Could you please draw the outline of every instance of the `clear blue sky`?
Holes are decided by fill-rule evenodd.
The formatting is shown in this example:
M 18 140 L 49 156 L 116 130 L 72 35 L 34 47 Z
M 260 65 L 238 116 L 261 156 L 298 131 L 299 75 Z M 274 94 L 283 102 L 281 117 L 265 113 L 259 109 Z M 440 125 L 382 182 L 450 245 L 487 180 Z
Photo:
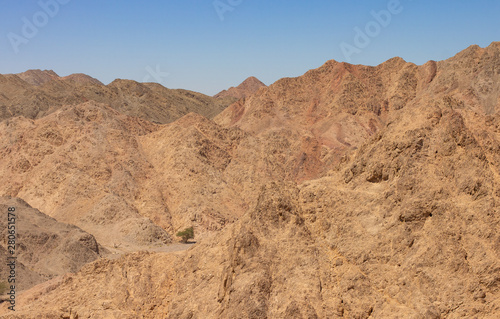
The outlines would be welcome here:
M 0 73 L 16 73 L 31 69 L 51 69 L 62 76 L 74 73 L 85 73 L 97 78 L 106 84 L 117 78 L 156 81 L 149 71 L 158 69 L 169 76 L 155 78 L 168 88 L 184 88 L 212 95 L 225 88 L 238 84 L 250 75 L 256 76 L 268 85 L 283 77 L 297 76 L 332 59 L 359 64 L 376 65 L 394 56 L 400 56 L 408 61 L 421 64 L 431 59 L 440 60 L 448 58 L 471 44 L 477 44 L 483 47 L 500 40 L 500 1 L 420 0 L 401 0 L 398 7 L 390 0 L 323 0 L 149 0 L 145 1 L 41 0 L 42 3 L 63 2 L 56 13 L 54 6 L 49 6 L 46 14 L 37 0 L 0 0 Z M 386 14 L 379 23 L 371 13 L 387 9 L 391 4 L 390 23 Z M 365 33 L 368 25 L 369 43 L 355 38 L 358 28 Z M 345 54 L 342 49 L 342 43 L 344 48 L 356 49 Z M 36 31 L 25 26 L 27 21 L 34 26 Z M 219 14 L 213 4 L 219 4 Z

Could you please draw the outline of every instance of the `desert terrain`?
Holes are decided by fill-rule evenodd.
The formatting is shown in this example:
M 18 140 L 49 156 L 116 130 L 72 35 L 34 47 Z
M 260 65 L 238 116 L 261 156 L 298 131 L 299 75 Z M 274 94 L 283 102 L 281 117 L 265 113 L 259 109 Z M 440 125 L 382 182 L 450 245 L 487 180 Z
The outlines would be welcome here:
M 158 84 L 118 80 L 106 85 L 82 73 L 60 78 L 54 71 L 31 70 L 20 74 L 0 74 L 0 208 L 16 207 L 18 215 L 18 288 L 16 313 L 9 311 L 7 302 L 0 304 L 0 317 L 5 318 L 473 318 L 500 318 L 500 42 L 485 47 L 471 46 L 447 60 L 416 65 L 396 57 L 376 66 L 353 65 L 332 60 L 296 78 L 283 78 L 268 86 L 253 77 L 212 97 L 191 91 L 167 89 Z M 187 244 L 181 244 L 177 232 L 193 226 L 196 237 Z M 0 221 L 0 235 L 7 236 L 6 218 Z M 2 242 L 0 257 L 7 259 L 7 244 Z

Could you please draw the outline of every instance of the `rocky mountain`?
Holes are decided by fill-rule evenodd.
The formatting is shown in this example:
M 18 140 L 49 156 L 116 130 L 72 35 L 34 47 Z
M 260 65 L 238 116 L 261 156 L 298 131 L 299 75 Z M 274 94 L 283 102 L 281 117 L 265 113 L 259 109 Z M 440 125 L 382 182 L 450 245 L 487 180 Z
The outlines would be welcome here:
M 155 124 L 136 118 L 123 115 L 111 108 L 94 102 L 88 102 L 75 107 L 66 106 L 38 120 L 32 120 L 21 117 L 6 120 L 0 123 L 0 156 L 3 160 L 1 166 L 3 187 L 1 191 L 2 195 L 14 196 L 22 198 L 35 207 L 62 222 L 73 224 L 97 236 L 98 241 L 111 248 L 114 244 L 164 243 L 170 241 L 170 236 L 162 229 L 147 218 L 142 216 L 132 204 L 139 196 L 139 187 L 138 180 L 147 180 L 153 173 L 150 164 L 142 158 L 137 141 L 137 136 L 149 133 L 157 129 Z
M 55 278 L 23 292 L 18 300 L 20 306 L 15 315 L 1 307 L 5 318 L 31 318 L 35 313 L 41 318 L 71 317 L 94 318 L 497 318 L 500 314 L 500 217 L 497 205 L 500 198 L 500 118 L 499 111 L 500 42 L 485 48 L 473 46 L 446 60 L 417 66 L 398 57 L 372 67 L 330 61 L 300 77 L 283 79 L 230 106 L 212 120 L 191 113 L 163 126 L 121 114 L 112 108 L 92 102 L 62 109 L 37 120 L 17 118 L 0 122 L 0 148 L 4 193 L 19 197 L 61 221 L 72 222 L 109 245 L 104 230 L 120 241 L 139 242 L 136 233 L 169 240 L 176 231 L 193 224 L 198 241 L 189 250 L 175 253 L 134 252 L 115 259 L 102 258 L 81 268 L 79 272 Z M 125 228 L 127 219 L 147 221 L 148 231 Z
M 14 224 L 16 236 L 16 283 L 17 291 L 21 291 L 60 275 L 78 271 L 82 266 L 99 258 L 107 253 L 96 241 L 93 236 L 74 226 L 58 222 L 54 219 L 34 209 L 21 199 L 0 197 L 0 209 L 6 213 L 8 207 L 14 207 Z M 7 221 L 8 223 L 7 212 L 0 222 L 0 234 L 3 238 L 7 238 L 8 234 Z M 2 242 L 0 249 L 0 254 L 5 262 L 7 262 L 7 242 Z M 7 267 L 2 267 L 0 273 L 3 281 L 6 281 L 8 271 Z
M 81 85 L 94 84 L 99 85 L 103 85 L 103 83 L 96 79 L 85 74 L 79 73 L 75 73 L 77 74 L 72 74 L 68 76 L 58 78 L 61 79 L 59 80 L 73 82 Z
M 236 87 L 232 87 L 226 90 L 220 92 L 213 97 L 218 98 L 229 98 L 227 97 L 238 99 L 246 98 L 250 96 L 256 92 L 261 88 L 267 86 L 256 78 L 252 76 L 243 81 L 241 84 Z
M 54 71 L 50 70 L 28 70 L 28 71 L 21 73 L 17 74 L 17 76 L 27 83 L 35 86 L 39 86 L 44 84 L 55 80 L 59 80 L 60 78 Z
M 196 112 L 211 119 L 235 100 L 228 98 L 216 99 L 200 93 L 184 90 L 172 90 L 155 83 L 140 83 L 129 80 L 116 80 L 108 85 L 104 85 L 98 80 L 83 74 L 74 74 L 64 77 L 60 77 L 53 71 L 31 70 L 20 74 L 0 75 L 0 119 L 22 116 L 32 119 L 40 118 L 52 113 L 62 107 L 68 105 L 76 105 L 89 101 L 93 101 L 105 104 L 125 114 L 142 118 L 157 123 L 169 123 L 191 112 Z

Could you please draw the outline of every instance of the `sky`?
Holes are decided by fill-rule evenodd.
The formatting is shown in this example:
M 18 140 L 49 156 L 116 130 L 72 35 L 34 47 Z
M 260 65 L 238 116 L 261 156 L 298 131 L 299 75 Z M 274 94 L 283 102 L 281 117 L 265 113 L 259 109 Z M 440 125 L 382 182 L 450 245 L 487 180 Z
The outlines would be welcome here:
M 500 1 L 494 0 L 342 0 L 150 0 L 146 1 L 112 0 L 0 0 L 0 74 L 19 73 L 31 69 L 50 69 L 63 76 L 75 73 L 85 73 L 107 84 L 118 78 L 135 80 L 141 82 L 157 82 L 169 88 L 181 88 L 212 95 L 231 86 L 236 86 L 249 76 L 255 76 L 268 85 L 281 78 L 299 76 L 331 59 L 357 64 L 376 65 L 397 55 L 412 63 L 422 64 L 429 60 L 444 60 L 473 44 L 484 47 L 495 41 L 500 41 Z

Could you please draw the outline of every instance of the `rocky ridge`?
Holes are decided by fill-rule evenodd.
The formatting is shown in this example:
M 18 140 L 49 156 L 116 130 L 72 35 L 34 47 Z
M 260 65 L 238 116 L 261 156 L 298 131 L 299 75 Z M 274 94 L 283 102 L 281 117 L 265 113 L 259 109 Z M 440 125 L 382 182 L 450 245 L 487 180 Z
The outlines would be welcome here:
M 41 118 L 67 105 L 77 105 L 89 101 L 93 101 L 105 104 L 124 114 L 137 117 L 158 123 L 169 123 L 190 112 L 196 112 L 207 117 L 212 118 L 234 101 L 232 98 L 216 99 L 203 94 L 186 90 L 176 90 L 168 89 L 157 83 L 139 83 L 135 81 L 118 79 L 107 85 L 103 85 L 100 81 L 84 74 L 74 74 L 64 77 L 60 77 L 53 71 L 30 70 L 23 73 L 15 74 L 0 75 L 0 120 L 21 116 L 32 119 Z

